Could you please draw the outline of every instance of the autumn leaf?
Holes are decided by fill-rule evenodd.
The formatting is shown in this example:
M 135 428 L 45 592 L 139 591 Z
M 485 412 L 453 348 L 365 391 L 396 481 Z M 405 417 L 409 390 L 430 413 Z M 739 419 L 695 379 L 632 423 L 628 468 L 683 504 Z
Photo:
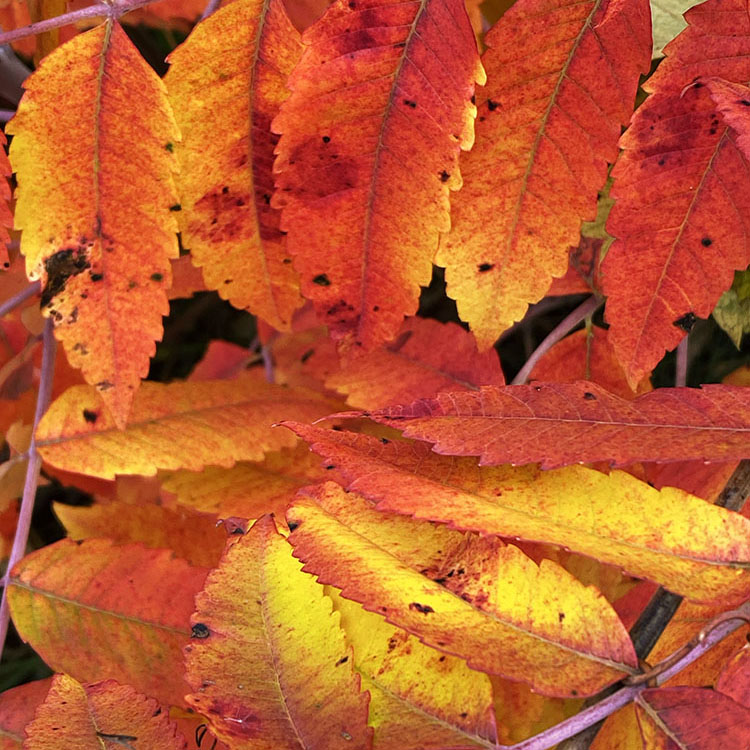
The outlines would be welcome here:
M 19 184 L 15 217 L 16 228 L 22 230 L 21 248 L 30 280 L 41 279 L 43 308 L 55 321 L 57 338 L 63 343 L 69 360 L 99 392 L 118 426 L 124 426 L 141 377 L 147 375 L 148 361 L 162 332 L 161 316 L 169 312 L 166 291 L 170 282 L 169 259 L 177 256 L 176 222 L 168 207 L 177 202 L 172 175 L 177 166 L 172 152 L 178 135 L 163 85 L 116 22 L 111 21 L 77 36 L 48 56 L 26 83 L 26 92 L 7 132 L 14 134 L 10 156 Z
M 478 353 L 474 337 L 456 324 L 415 317 L 406 321 L 394 341 L 383 349 L 357 358 L 325 379 L 326 386 L 345 395 L 349 404 L 354 407 L 368 409 L 399 403 L 449 390 L 477 390 L 480 384 L 503 385 L 505 381 L 497 354 L 493 351 Z
M 736 347 L 740 349 L 743 337 L 746 333 L 750 333 L 750 271 L 743 271 L 735 274 L 735 278 L 731 288 L 723 294 L 713 311 L 713 316 L 716 321 L 732 340 Z
M 651 0 L 652 29 L 653 43 L 653 55 L 655 59 L 663 56 L 666 45 L 674 39 L 687 25 L 682 15 L 689 9 L 700 2 L 700 0 Z
M 366 417 L 403 431 L 404 436 L 433 443 L 435 451 L 442 454 L 479 456 L 483 465 L 539 463 L 545 468 L 555 468 L 566 464 L 606 460 L 616 467 L 647 460 L 667 462 L 691 459 L 726 461 L 745 457 L 750 429 L 750 389 L 723 385 L 704 385 L 701 389 L 661 388 L 626 402 L 592 382 L 579 381 L 573 384 L 541 383 L 527 386 L 483 387 L 478 391 L 444 393 L 432 398 L 372 411 L 341 413 L 335 416 Z
M 436 750 L 447 747 L 494 748 L 497 736 L 492 706 L 492 685 L 486 675 L 468 668 L 464 661 L 426 646 L 413 636 L 331 590 L 335 611 L 341 615 L 341 626 L 353 648 L 354 665 L 362 680 L 362 687 L 370 693 L 369 723 L 374 729 L 374 747 L 404 750 Z
M 302 38 L 308 47 L 287 82 L 292 91 L 272 125 L 281 134 L 275 166 L 277 191 L 272 204 L 282 208 L 282 228 L 287 232 L 288 249 L 300 274 L 302 294 L 313 302 L 321 320 L 344 347 L 354 346 L 369 351 L 394 337 L 404 317 L 417 311 L 420 285 L 428 285 L 439 234 L 449 230 L 449 191 L 461 187 L 457 155 L 472 146 L 475 106 L 470 103 L 475 81 L 484 81 L 471 26 L 461 0 L 422 0 L 418 4 L 385 0 L 336 0 Z
M 537 467 L 477 467 L 475 460 L 438 456 L 425 445 L 383 441 L 363 435 L 288 424 L 348 480 L 345 486 L 377 503 L 378 510 L 409 515 L 419 519 L 449 524 L 453 528 L 516 539 L 552 543 L 625 569 L 632 575 L 650 578 L 683 595 L 705 602 L 740 603 L 750 593 L 750 522 L 738 514 L 716 507 L 677 489 L 666 488 L 660 492 L 622 471 L 607 475 L 578 465 L 551 472 L 540 471 Z
M 636 711 L 645 747 L 657 747 L 671 750 L 689 746 L 693 750 L 715 750 L 717 738 L 728 747 L 743 750 L 750 748 L 750 710 L 723 694 L 709 689 L 689 687 L 647 689 L 636 698 Z
M 175 148 L 181 169 L 178 179 L 180 205 L 176 207 L 184 245 L 190 249 L 192 259 L 201 268 L 207 285 L 238 308 L 246 308 L 278 329 L 289 329 L 293 310 L 302 304 L 297 278 L 287 254 L 285 237 L 279 229 L 280 214 L 269 206 L 273 190 L 272 168 L 274 147 L 279 138 L 270 132 L 270 122 L 289 93 L 284 84 L 303 51 L 299 35 L 288 19 L 281 0 L 241 0 L 223 8 L 195 27 L 189 38 L 168 57 L 171 65 L 165 81 L 183 139 Z M 216 114 L 221 113 L 222 127 L 216 128 Z
M 547 560 L 538 566 L 516 547 L 493 540 L 469 557 L 474 566 L 459 567 L 458 578 L 449 584 L 449 570 L 440 576 L 446 585 L 433 581 L 400 559 L 397 540 L 382 536 L 376 543 L 363 534 L 368 526 L 377 526 L 382 515 L 371 509 L 364 529 L 355 530 L 350 497 L 330 482 L 299 496 L 286 513 L 295 553 L 305 564 L 304 570 L 317 576 L 319 581 L 342 589 L 342 595 L 385 617 L 391 623 L 417 636 L 426 644 L 467 660 L 471 668 L 527 682 L 543 695 L 590 695 L 634 668 L 635 658 L 626 632 L 600 592 L 583 586 L 568 573 Z M 481 587 L 471 588 L 474 575 Z M 468 575 L 464 584 L 461 569 Z
M 0 134 L 0 266 L 3 270 L 10 268 L 10 261 L 8 253 L 7 243 L 11 240 L 7 229 L 13 226 L 13 216 L 8 205 L 11 198 L 11 193 L 8 181 L 12 172 L 11 166 L 6 153 L 5 147 L 7 143 L 4 133 Z
M 49 690 L 51 680 L 48 678 L 26 683 L 4 691 L 0 696 L 0 750 L 22 750 L 22 746 L 25 736 L 24 729 L 33 719 L 38 706 L 45 698 Z
M 34 720 L 27 728 L 27 738 L 24 744 L 25 750 L 48 750 L 52 747 L 73 747 L 79 750 L 100 750 L 105 747 L 133 747 L 132 742 L 150 750 L 186 750 L 186 742 L 166 713 L 162 711 L 157 702 L 140 694 L 128 685 L 121 685 L 112 680 L 83 685 L 68 675 L 56 675 L 46 698 L 39 708 Z
M 593 220 L 597 212 L 597 193 L 606 182 L 608 163 L 615 160 L 621 127 L 629 121 L 640 73 L 648 72 L 651 53 L 648 5 L 646 0 L 621 0 L 617 2 L 554 0 L 518 0 L 484 38 L 488 48 L 482 58 L 489 82 L 479 93 L 475 148 L 460 161 L 465 185 L 453 201 L 452 230 L 442 241 L 436 262 L 446 268 L 447 294 L 457 301 L 459 315 L 474 331 L 481 349 L 489 349 L 499 334 L 524 316 L 529 303 L 537 302 L 547 293 L 553 278 L 565 275 L 569 250 L 578 244 L 582 220 Z
M 187 688 L 180 669 L 182 649 L 189 637 L 188 623 L 195 595 L 202 587 L 207 571 L 189 565 L 165 550 L 151 550 L 139 545 L 115 546 L 107 540 L 97 539 L 77 544 L 67 539 L 31 553 L 12 569 L 8 589 L 8 600 L 12 619 L 22 639 L 30 644 L 51 668 L 86 682 L 113 678 L 166 704 L 182 705 Z
M 91 386 L 76 386 L 69 389 L 51 405 L 37 429 L 37 447 L 44 460 L 61 469 L 83 473 L 89 476 L 111 479 L 118 473 L 153 475 L 159 469 L 201 469 L 206 465 L 232 466 L 236 461 L 261 460 L 265 453 L 294 445 L 294 439 L 282 430 L 271 428 L 274 422 L 285 415 L 304 415 L 311 421 L 330 412 L 337 403 L 311 392 L 268 384 L 258 372 L 250 372 L 232 381 L 176 382 L 170 384 L 144 383 L 136 397 L 129 420 L 124 430 L 117 430 L 113 419 L 103 408 L 101 396 Z
M 733 655 L 724 668 L 716 681 L 716 690 L 728 696 L 741 705 L 750 708 L 750 647 L 747 643 Z
M 312 577 L 302 574 L 285 540 L 279 535 L 270 516 L 265 516 L 244 536 L 230 546 L 220 566 L 210 574 L 205 587 L 196 600 L 191 643 L 186 649 L 187 678 L 194 691 L 186 700 L 208 718 L 216 735 L 232 747 L 252 746 L 261 750 L 298 750 L 301 746 L 310 750 L 342 749 L 361 750 L 371 747 L 371 737 L 367 725 L 367 695 L 359 692 L 359 680 L 352 668 L 350 653 L 328 599 Z

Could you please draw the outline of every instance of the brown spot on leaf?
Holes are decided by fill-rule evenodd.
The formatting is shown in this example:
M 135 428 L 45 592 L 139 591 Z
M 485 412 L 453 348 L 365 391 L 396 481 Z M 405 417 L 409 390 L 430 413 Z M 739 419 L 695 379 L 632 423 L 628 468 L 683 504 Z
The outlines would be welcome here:
M 210 635 L 210 630 L 205 624 L 201 623 L 197 623 L 192 626 L 191 631 L 191 638 L 202 639 L 208 638 Z
M 90 273 L 90 278 L 92 282 L 98 282 L 103 280 L 104 276 L 102 273 Z
M 673 320 L 673 325 L 677 327 L 686 332 L 690 332 L 696 321 L 696 317 L 693 312 L 689 312 L 674 321 Z
M 490 99 L 488 99 L 487 103 L 489 111 L 495 111 L 499 106 L 500 108 L 500 103 L 494 101 Z
M 478 270 L 481 274 L 482 273 L 488 272 L 494 268 L 494 264 L 489 263 L 485 262 L 486 263 L 482 263 L 478 266 Z
M 83 414 L 84 420 L 88 423 L 92 424 L 96 423 L 99 415 L 98 412 L 92 411 L 87 409 L 83 409 Z
M 329 279 L 326 274 L 319 274 L 312 279 L 313 283 L 322 286 L 330 286 L 331 283 Z
M 161 282 L 163 279 L 163 274 L 159 273 L 153 273 L 150 278 L 154 281 L 157 282 Z
M 423 614 L 433 613 L 434 609 L 428 605 L 423 605 L 417 602 L 413 602 L 409 604 L 409 609 L 417 611 Z
M 413 109 L 417 108 L 417 103 L 413 100 L 408 99 L 404 99 L 403 102 L 405 105 Z
M 63 291 L 69 278 L 78 275 L 90 267 L 89 256 L 89 246 L 82 244 L 74 248 L 69 248 L 58 251 L 45 260 L 44 265 L 47 276 L 47 280 L 41 294 L 41 307 L 48 306 L 53 298 Z
M 586 391 L 583 396 L 584 400 L 597 400 L 596 396 L 593 393 Z
M 451 175 L 447 171 L 443 170 L 440 174 L 440 178 L 441 182 L 445 183 L 449 180 Z
M 701 240 L 701 244 L 705 247 L 709 247 L 713 244 L 713 240 L 709 237 L 708 236 L 704 236 Z

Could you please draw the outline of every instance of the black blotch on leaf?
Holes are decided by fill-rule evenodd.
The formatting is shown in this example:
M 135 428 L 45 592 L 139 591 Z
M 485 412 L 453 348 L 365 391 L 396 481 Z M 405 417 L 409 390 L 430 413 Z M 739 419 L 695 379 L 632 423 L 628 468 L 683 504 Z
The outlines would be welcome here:
M 446 182 L 450 179 L 450 175 L 447 171 L 443 170 L 440 174 L 440 178 L 441 182 L 445 183 Z
M 423 605 L 417 602 L 413 602 L 409 604 L 409 610 L 415 610 L 423 614 L 433 613 L 434 609 L 428 605 Z
M 565 614 L 563 612 L 559 612 L 558 615 L 558 619 L 561 624 L 565 618 Z
M 329 286 L 331 283 L 329 279 L 326 274 L 319 274 L 313 278 L 313 283 L 322 286 Z
M 168 209 L 173 212 L 178 212 L 182 210 L 181 204 L 177 203 L 172 205 Z
M 484 262 L 486 263 L 481 263 L 478 267 L 478 272 L 483 273 L 487 272 L 493 269 L 494 268 L 494 264 L 488 263 Z
M 334 464 L 330 464 L 323 467 L 327 470 L 332 470 L 336 468 Z
M 690 332 L 696 321 L 696 317 L 693 312 L 689 312 L 672 322 L 674 326 L 677 327 L 686 332 Z
M 586 391 L 583 396 L 584 400 L 597 400 L 596 396 L 593 393 Z
M 153 273 L 150 278 L 154 281 L 159 282 L 163 280 L 163 275 L 160 273 Z
M 295 531 L 299 526 L 298 522 L 289 521 L 288 523 L 288 527 L 290 531 L 291 532 Z
M 174 145 L 172 142 L 168 142 L 165 144 L 165 148 L 168 152 L 173 153 L 174 149 Z
M 738 101 L 738 103 L 744 106 L 750 107 L 750 101 L 745 99 L 742 99 Z
M 417 107 L 417 103 L 415 101 L 407 99 L 404 99 L 403 102 L 405 105 L 414 109 Z
M 92 424 L 96 423 L 99 416 L 97 412 L 86 409 L 83 409 L 83 416 L 86 422 Z
M 45 260 L 44 264 L 47 275 L 47 281 L 41 295 L 41 307 L 49 305 L 53 298 L 65 289 L 68 279 L 81 273 L 91 267 L 83 242 L 78 248 L 61 250 L 55 253 Z
M 191 631 L 191 638 L 204 639 L 210 637 L 210 630 L 205 624 L 201 623 L 197 623 L 192 626 Z
M 706 247 L 710 247 L 713 243 L 713 241 L 710 237 L 704 236 L 701 240 L 701 242 L 702 246 Z
M 494 111 L 500 106 L 499 102 L 496 102 L 492 100 L 488 100 L 487 102 L 489 111 Z
M 347 662 L 349 657 L 348 656 L 344 656 L 336 662 L 335 666 L 338 666 Z
M 304 363 L 314 354 L 315 350 L 313 349 L 309 349 L 302 354 L 300 358 L 300 363 Z
M 103 274 L 99 273 L 90 273 L 90 278 L 92 282 L 97 282 L 102 281 L 104 277 Z
M 381 436 L 380 440 L 382 444 L 386 445 L 390 443 L 391 442 L 389 439 L 382 437 Z
M 329 143 L 331 139 L 330 136 L 324 135 L 326 136 L 322 136 L 322 139 L 325 144 Z

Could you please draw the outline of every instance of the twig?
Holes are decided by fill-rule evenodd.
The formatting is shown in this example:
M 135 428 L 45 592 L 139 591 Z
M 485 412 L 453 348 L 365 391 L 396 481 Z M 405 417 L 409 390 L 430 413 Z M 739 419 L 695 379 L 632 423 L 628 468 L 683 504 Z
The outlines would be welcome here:
M 28 299 L 36 294 L 39 294 L 40 290 L 40 282 L 36 281 L 25 288 L 9 299 L 0 304 L 0 318 L 5 316 Z
M 551 347 L 567 335 L 576 326 L 592 314 L 604 301 L 596 295 L 592 295 L 576 308 L 555 327 L 539 345 L 531 355 L 512 381 L 512 385 L 524 384 L 541 357 L 549 351 Z
M 12 31 L 0 33 L 0 45 L 6 44 L 60 27 L 76 23 L 83 20 L 95 18 L 108 17 L 116 18 L 125 13 L 153 3 L 159 0 L 131 0 L 130 2 L 116 3 L 108 3 L 104 2 L 93 5 L 48 19 L 36 22 Z
M 9 610 L 7 600 L 7 584 L 12 568 L 25 554 L 30 528 L 42 460 L 36 449 L 35 431 L 50 402 L 53 382 L 56 347 L 52 320 L 48 319 L 44 328 L 41 373 L 31 439 L 28 452 L 29 456 L 18 522 L 3 582 L 2 602 L 0 604 L 0 659 L 3 651 L 9 624 Z
M 209 1 L 205 8 L 200 20 L 204 20 L 214 13 L 220 6 L 222 0 L 209 0 Z
M 688 348 L 689 336 L 685 336 L 681 341 L 677 348 L 676 353 L 675 386 L 678 387 L 685 387 L 687 379 L 688 359 Z
M 15 110 L 0 109 L 0 122 L 8 122 L 15 114 Z
M 275 374 L 273 356 L 270 350 L 267 346 L 263 345 L 261 348 L 261 354 L 264 366 L 265 377 L 267 382 L 273 384 L 275 381 Z

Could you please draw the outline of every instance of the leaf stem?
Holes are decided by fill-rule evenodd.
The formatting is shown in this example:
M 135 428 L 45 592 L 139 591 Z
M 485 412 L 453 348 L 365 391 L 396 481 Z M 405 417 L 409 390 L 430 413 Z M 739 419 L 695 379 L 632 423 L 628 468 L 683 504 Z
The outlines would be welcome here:
M 82 20 L 105 17 L 111 17 L 116 18 L 125 13 L 153 3 L 159 0 L 130 0 L 130 2 L 102 2 L 48 19 L 42 20 L 11 31 L 0 33 L 0 45 L 7 44 L 26 37 L 31 36 L 64 26 L 76 23 Z
M 204 20 L 214 13 L 215 11 L 219 9 L 222 0 L 209 0 L 204 10 L 200 20 Z
M 40 292 L 40 282 L 36 281 L 25 288 L 12 297 L 0 304 L 0 318 L 5 316 L 28 299 Z
M 567 335 L 580 323 L 592 314 L 602 304 L 603 299 L 597 295 L 592 295 L 585 300 L 559 323 L 545 338 L 534 351 L 512 381 L 511 385 L 520 385 L 525 383 L 533 369 L 541 358 L 559 341 Z
M 43 335 L 41 372 L 31 439 L 28 452 L 28 462 L 19 516 L 12 547 L 9 557 L 3 583 L 2 601 L 0 605 L 0 659 L 3 651 L 9 624 L 9 609 L 7 599 L 7 585 L 12 567 L 25 555 L 42 461 L 37 451 L 35 434 L 37 426 L 48 407 L 51 399 L 56 349 L 52 320 L 48 319 L 45 324 Z
M 689 336 L 685 336 L 680 342 L 677 348 L 676 353 L 675 386 L 678 387 L 685 387 L 687 380 L 688 358 L 688 346 Z

